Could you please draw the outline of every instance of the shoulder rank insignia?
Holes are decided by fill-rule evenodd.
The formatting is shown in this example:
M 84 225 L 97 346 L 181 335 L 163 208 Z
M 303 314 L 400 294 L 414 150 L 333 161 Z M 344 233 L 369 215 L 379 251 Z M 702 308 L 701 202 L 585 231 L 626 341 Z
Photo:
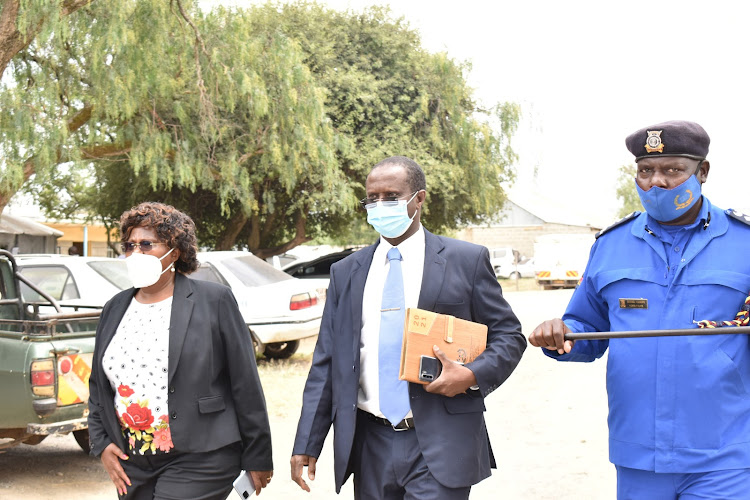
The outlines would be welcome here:
M 595 238 L 597 239 L 606 233 L 615 228 L 637 217 L 642 212 L 635 211 L 630 214 L 626 216 L 607 227 L 595 234 Z
M 750 216 L 736 210 L 732 209 L 728 209 L 724 211 L 727 215 L 747 225 L 750 225 Z

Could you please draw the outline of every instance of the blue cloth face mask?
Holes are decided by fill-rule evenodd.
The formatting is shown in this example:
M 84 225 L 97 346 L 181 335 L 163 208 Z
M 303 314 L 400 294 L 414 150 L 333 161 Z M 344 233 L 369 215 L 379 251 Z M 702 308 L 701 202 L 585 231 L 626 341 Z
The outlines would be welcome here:
M 408 217 L 408 210 L 407 206 L 416 195 L 418 191 L 408 200 L 386 201 L 376 201 L 373 206 L 367 208 L 367 221 L 378 233 L 387 238 L 397 238 L 404 234 L 410 226 L 417 212 L 416 210 L 412 217 Z
M 692 174 L 688 179 L 681 184 L 671 189 L 666 189 L 654 186 L 647 191 L 642 190 L 636 181 L 637 191 L 641 202 L 646 211 L 651 217 L 660 222 L 669 222 L 674 220 L 686 213 L 701 197 L 701 185 L 696 176 Z

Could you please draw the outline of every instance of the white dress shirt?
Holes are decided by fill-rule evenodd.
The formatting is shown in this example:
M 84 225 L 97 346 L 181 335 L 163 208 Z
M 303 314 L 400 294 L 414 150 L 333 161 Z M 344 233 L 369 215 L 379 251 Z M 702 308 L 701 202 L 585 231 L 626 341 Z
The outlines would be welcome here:
M 358 402 L 358 407 L 376 416 L 385 417 L 380 410 L 379 399 L 379 365 L 378 354 L 382 296 L 386 277 L 390 269 L 390 263 L 386 254 L 393 246 L 381 236 L 380 242 L 375 251 L 364 288 L 360 345 L 360 372 Z M 417 307 L 421 288 L 425 257 L 425 232 L 420 224 L 418 231 L 397 246 L 402 257 L 402 269 L 404 284 L 405 308 Z M 407 417 L 412 417 L 410 410 Z

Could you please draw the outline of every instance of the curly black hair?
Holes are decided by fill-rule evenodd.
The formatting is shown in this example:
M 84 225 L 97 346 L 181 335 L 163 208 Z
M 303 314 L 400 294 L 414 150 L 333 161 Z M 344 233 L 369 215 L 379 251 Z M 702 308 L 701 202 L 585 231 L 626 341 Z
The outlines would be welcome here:
M 197 241 L 194 222 L 188 215 L 176 209 L 172 206 L 157 202 L 143 202 L 122 214 L 120 221 L 121 242 L 127 241 L 133 229 L 139 227 L 150 228 L 154 229 L 160 240 L 172 248 L 178 249 L 180 253 L 179 259 L 175 263 L 175 270 L 187 275 L 193 272 L 200 266 L 197 257 Z

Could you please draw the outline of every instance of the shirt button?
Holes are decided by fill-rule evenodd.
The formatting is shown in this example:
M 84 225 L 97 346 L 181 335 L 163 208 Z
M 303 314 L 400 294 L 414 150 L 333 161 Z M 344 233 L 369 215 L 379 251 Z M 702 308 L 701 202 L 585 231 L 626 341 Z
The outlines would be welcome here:
M 681 251 L 680 250 L 680 248 L 681 247 L 678 246 L 674 247 L 674 251 L 677 252 Z

